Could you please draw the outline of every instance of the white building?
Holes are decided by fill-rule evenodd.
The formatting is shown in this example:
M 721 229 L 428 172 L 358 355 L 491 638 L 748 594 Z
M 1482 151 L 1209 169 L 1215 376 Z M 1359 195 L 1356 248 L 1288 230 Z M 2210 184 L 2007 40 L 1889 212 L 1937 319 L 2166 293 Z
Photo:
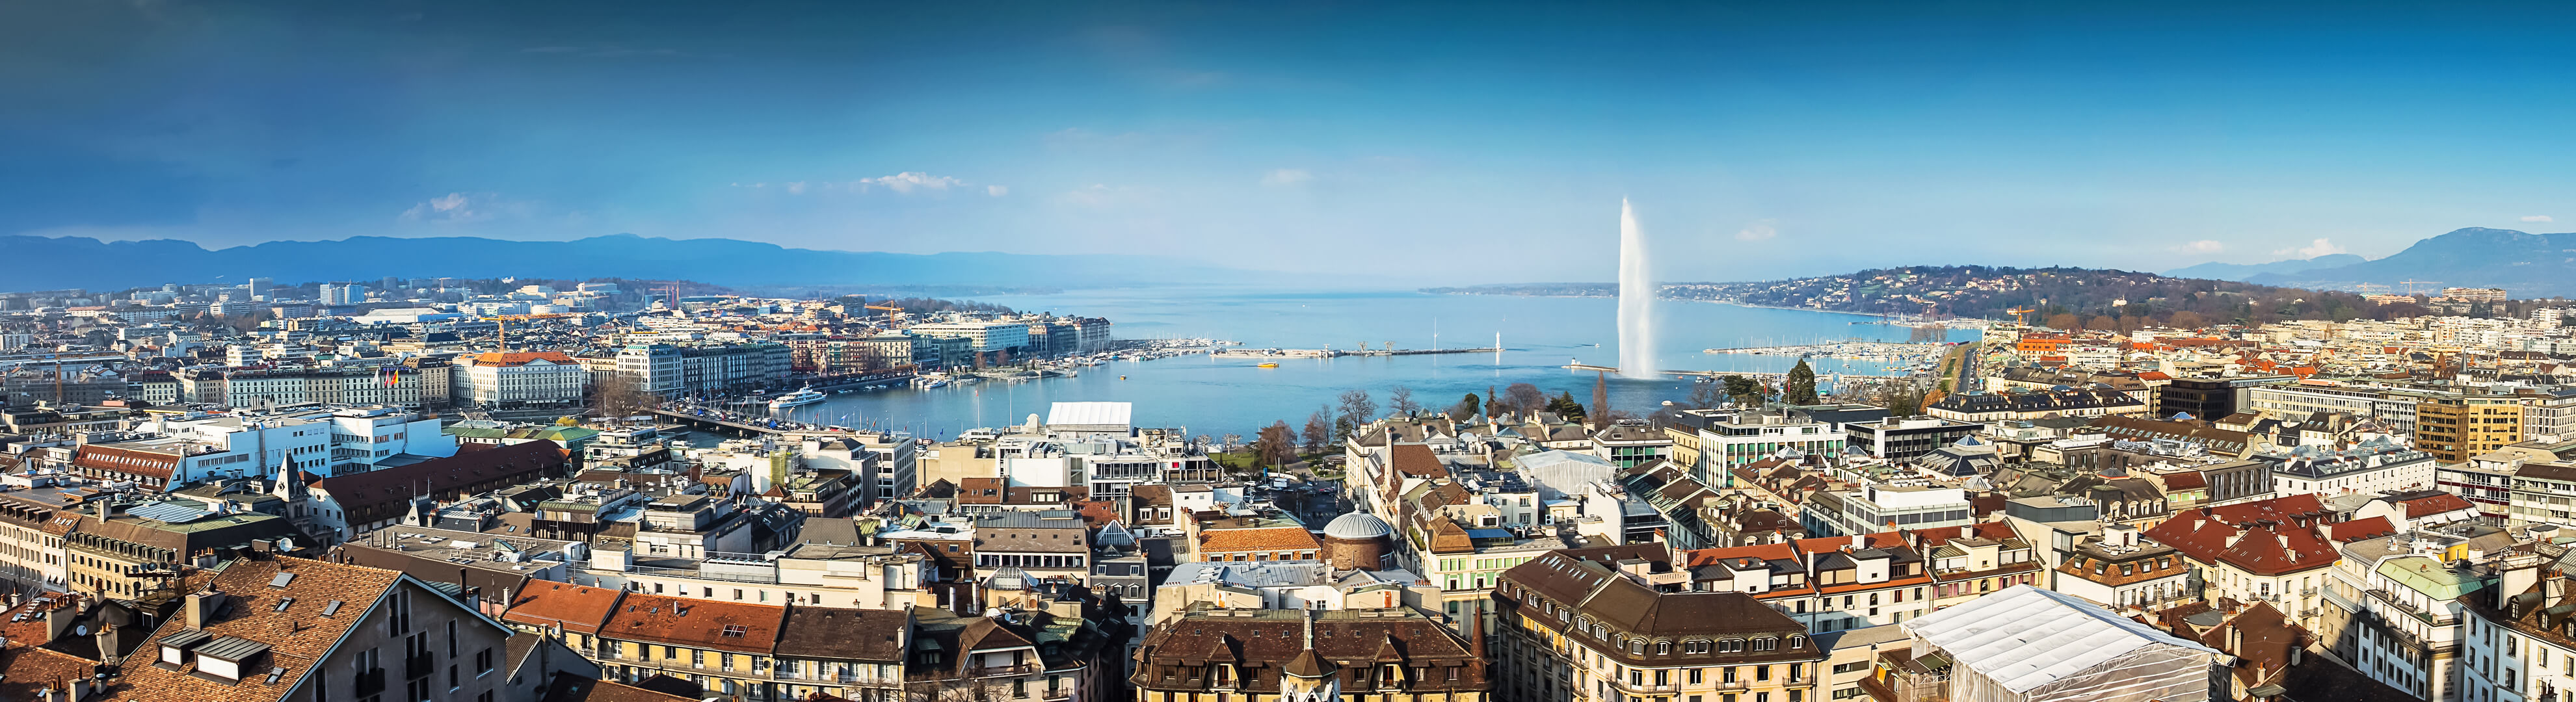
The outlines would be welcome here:
M 2395 492 L 2430 489 L 2436 486 L 2437 461 L 2431 454 L 2406 447 L 2386 437 L 2375 437 L 2361 443 L 2341 449 L 2306 445 L 2273 450 L 2257 455 L 2256 459 L 2272 464 L 2273 487 L 2276 494 L 2318 493 L 2322 494 Z
M 2164 700 L 2168 702 L 2208 701 L 2229 655 L 2166 633 L 2070 595 L 2019 585 L 1901 624 L 1912 637 L 1914 658 L 1920 661 L 1938 652 L 1954 662 L 1946 683 L 1932 682 L 1950 702 L 2033 702 L 2041 700 Z M 1899 682 L 1900 693 L 1917 680 Z
M 451 372 L 451 396 L 456 402 L 480 406 L 562 406 L 581 402 L 587 389 L 588 373 L 577 360 L 560 352 L 535 352 L 485 353 L 460 357 Z
M 1028 324 L 1018 322 L 978 321 L 958 321 L 915 325 L 906 329 L 911 333 L 932 337 L 969 339 L 972 343 L 970 350 L 978 353 L 1026 348 L 1029 344 Z

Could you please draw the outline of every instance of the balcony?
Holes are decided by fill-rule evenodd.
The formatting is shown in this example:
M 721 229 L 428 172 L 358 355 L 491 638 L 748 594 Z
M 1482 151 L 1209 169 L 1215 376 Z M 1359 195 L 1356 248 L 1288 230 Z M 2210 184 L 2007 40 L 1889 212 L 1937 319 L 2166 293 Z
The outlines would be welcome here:
M 382 668 L 374 668 L 357 675 L 354 681 L 353 696 L 359 698 L 364 698 L 383 693 L 387 688 L 387 681 L 386 670 Z
M 430 675 L 435 669 L 431 653 L 425 652 L 419 654 L 404 657 L 404 679 L 409 680 L 421 678 Z

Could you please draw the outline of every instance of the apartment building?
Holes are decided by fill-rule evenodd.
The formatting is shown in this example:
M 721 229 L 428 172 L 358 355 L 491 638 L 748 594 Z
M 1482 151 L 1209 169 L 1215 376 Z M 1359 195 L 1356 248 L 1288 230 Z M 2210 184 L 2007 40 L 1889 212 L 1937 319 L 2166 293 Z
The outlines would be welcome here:
M 1806 702 L 1817 699 L 1825 654 L 1811 641 L 1804 626 L 1747 593 L 1731 591 L 1672 591 L 1667 582 L 1681 579 L 1675 564 L 1625 546 L 1554 551 L 1507 571 L 1495 592 L 1501 643 L 1491 652 L 1500 675 L 1493 683 L 1495 699 L 1535 702 L 1550 700 L 1620 701 L 1646 699 L 1680 700 L 1696 697 L 1706 702 Z
M 336 700 L 397 699 L 430 702 L 495 702 L 506 685 L 503 669 L 510 629 L 418 580 L 395 571 L 279 556 L 239 560 L 209 577 L 191 576 L 177 616 L 162 624 L 118 670 L 119 697 L 142 700 Z
M 1188 702 L 1231 698 L 1291 700 L 1367 699 L 1388 702 L 1479 702 L 1500 698 L 1487 693 L 1493 668 L 1485 659 L 1483 647 L 1410 609 L 1397 608 L 1324 611 L 1211 609 L 1190 612 L 1149 632 L 1137 653 L 1135 671 L 1127 678 L 1138 702 Z
M 587 389 L 589 372 L 575 359 L 559 351 L 484 353 L 460 357 L 451 371 L 451 399 L 456 402 L 481 407 L 545 407 L 577 404 L 583 400 Z

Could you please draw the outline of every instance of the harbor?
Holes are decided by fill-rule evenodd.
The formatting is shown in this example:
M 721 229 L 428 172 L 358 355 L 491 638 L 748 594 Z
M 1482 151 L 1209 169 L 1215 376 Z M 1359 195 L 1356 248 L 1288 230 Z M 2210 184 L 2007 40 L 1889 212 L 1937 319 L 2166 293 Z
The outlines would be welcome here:
M 1860 340 L 1847 340 L 1806 344 L 1711 348 L 1702 351 L 1708 354 L 1725 354 L 1827 358 L 1842 360 L 1859 360 L 1899 366 L 1911 366 L 1937 358 L 1946 351 L 1949 345 L 1940 343 L 1906 343 Z
M 1390 343 L 1388 348 L 1374 349 L 1341 350 L 1328 348 L 1320 349 L 1283 349 L 1279 348 L 1255 349 L 1226 348 L 1215 351 L 1214 356 L 1222 358 L 1332 358 L 1349 356 L 1360 357 L 1375 357 L 1452 354 L 1495 353 L 1503 350 L 1497 347 L 1438 349 L 1394 349 Z

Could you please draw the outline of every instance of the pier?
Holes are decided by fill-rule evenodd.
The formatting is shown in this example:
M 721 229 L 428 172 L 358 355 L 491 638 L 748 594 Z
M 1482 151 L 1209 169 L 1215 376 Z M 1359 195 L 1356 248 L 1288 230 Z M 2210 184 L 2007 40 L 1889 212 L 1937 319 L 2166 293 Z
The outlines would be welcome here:
M 1441 349 L 1371 349 L 1349 350 L 1321 349 L 1221 349 L 1211 355 L 1222 358 L 1329 358 L 1347 356 L 1400 356 L 1442 354 L 1497 353 L 1503 349 L 1492 347 L 1477 348 Z
M 1730 376 L 1738 376 L 1756 380 L 1785 381 L 1788 373 L 1781 372 L 1726 371 L 1664 370 L 1657 374 L 1701 378 L 1720 378 Z M 1910 377 L 1901 375 L 1889 375 L 1818 373 L 1817 377 L 1828 380 L 1851 379 L 1866 379 L 1895 380 Z M 1573 362 L 1562 367 L 1573 370 L 1618 373 L 1618 368 Z

